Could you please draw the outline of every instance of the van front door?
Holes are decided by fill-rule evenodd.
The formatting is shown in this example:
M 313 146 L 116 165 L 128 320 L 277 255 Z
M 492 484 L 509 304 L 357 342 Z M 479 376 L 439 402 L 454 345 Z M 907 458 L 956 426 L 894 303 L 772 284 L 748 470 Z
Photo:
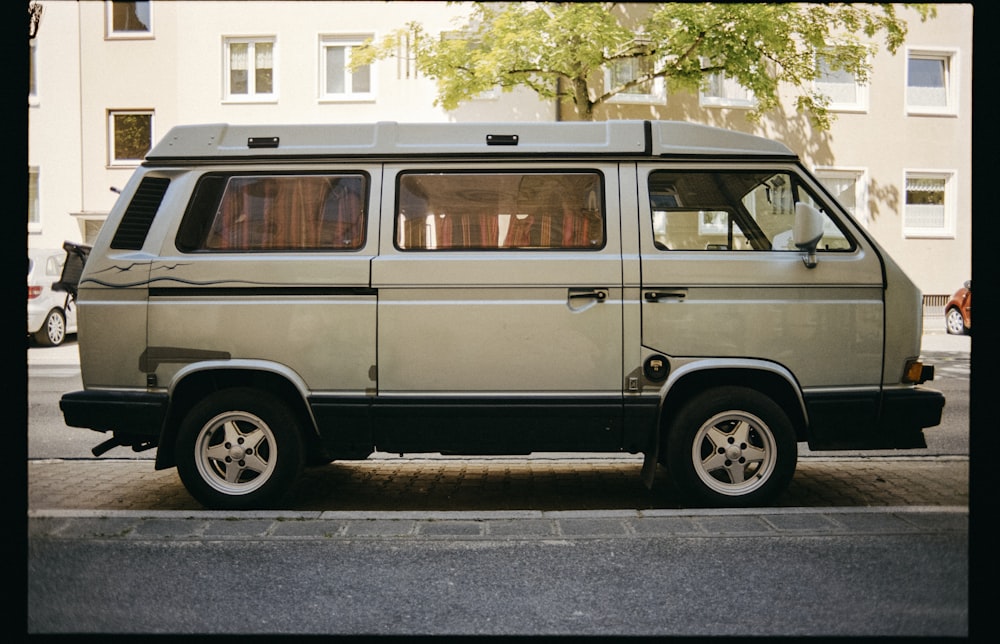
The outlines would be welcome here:
M 524 170 L 524 164 L 496 164 L 470 171 L 467 163 L 419 168 L 385 167 L 382 192 L 397 199 L 383 202 L 380 254 L 372 264 L 372 286 L 378 291 L 378 394 L 375 413 L 376 448 L 388 451 L 436 451 L 470 453 L 503 453 L 580 449 L 616 449 L 621 440 L 622 392 L 622 294 L 617 169 L 614 165 L 563 164 L 557 169 Z
M 836 222 L 832 206 L 816 199 L 820 191 L 792 165 L 769 167 L 730 164 L 707 166 L 639 164 L 640 211 L 642 343 L 647 349 L 680 358 L 721 358 L 718 367 L 742 358 L 765 361 L 788 369 L 804 390 L 829 392 L 835 388 L 843 395 L 860 397 L 877 406 L 882 369 L 883 327 L 883 280 L 879 256 L 851 221 Z M 827 213 L 817 266 L 809 268 L 791 241 L 795 202 L 807 201 Z

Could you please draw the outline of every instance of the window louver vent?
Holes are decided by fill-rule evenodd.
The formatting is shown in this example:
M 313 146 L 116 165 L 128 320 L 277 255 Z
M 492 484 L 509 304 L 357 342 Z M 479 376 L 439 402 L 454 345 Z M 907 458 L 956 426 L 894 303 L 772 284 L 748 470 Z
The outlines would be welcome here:
M 166 178 L 145 177 L 141 182 L 126 211 L 111 243 L 112 249 L 140 250 L 169 184 L 170 180 Z

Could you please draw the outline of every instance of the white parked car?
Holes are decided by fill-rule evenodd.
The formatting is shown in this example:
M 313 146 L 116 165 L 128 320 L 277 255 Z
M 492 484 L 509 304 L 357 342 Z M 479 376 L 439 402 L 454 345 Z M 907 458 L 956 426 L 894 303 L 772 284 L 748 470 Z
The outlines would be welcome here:
M 53 289 L 53 284 L 59 282 L 66 257 L 66 251 L 62 249 L 28 249 L 27 294 L 27 334 L 38 344 L 44 346 L 57 346 L 63 343 L 67 335 L 77 333 L 77 320 L 75 299 L 68 291 Z

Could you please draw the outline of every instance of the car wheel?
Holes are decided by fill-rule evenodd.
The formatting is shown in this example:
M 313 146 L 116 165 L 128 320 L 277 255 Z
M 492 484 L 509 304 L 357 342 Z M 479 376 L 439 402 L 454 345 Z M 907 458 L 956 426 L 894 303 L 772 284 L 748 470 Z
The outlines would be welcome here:
M 784 412 L 773 400 L 754 390 L 742 387 L 728 386 L 705 391 L 688 402 L 678 413 L 667 436 L 667 465 L 672 479 L 685 502 L 698 506 L 721 507 L 754 507 L 768 504 L 787 487 L 794 473 L 797 457 L 797 441 L 790 421 Z
M 282 497 L 302 471 L 304 455 L 299 424 L 289 408 L 272 395 L 260 391 L 239 388 L 216 392 L 193 407 L 183 420 L 179 428 L 175 449 L 178 472 L 183 483 L 193 497 L 208 508 L 232 510 L 268 508 Z
M 952 307 L 946 313 L 946 329 L 949 334 L 960 335 L 967 333 L 961 313 L 958 308 Z
M 65 340 L 66 334 L 66 320 L 64 315 L 59 309 L 53 309 L 48 315 L 40 330 L 34 336 L 37 343 L 43 346 L 58 346 Z

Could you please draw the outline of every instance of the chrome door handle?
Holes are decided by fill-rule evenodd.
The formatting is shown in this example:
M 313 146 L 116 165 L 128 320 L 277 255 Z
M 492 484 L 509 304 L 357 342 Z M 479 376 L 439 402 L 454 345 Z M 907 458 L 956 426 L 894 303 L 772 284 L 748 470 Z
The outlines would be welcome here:
M 656 291 L 648 291 L 644 293 L 644 300 L 651 302 L 656 302 L 662 299 L 672 299 L 683 300 L 686 296 L 687 292 L 686 289 L 670 289 L 672 290 Z
M 570 300 L 583 298 L 588 299 L 595 299 L 599 301 L 603 301 L 607 299 L 608 295 L 607 291 L 603 289 L 588 289 L 579 291 L 570 290 L 568 297 Z

